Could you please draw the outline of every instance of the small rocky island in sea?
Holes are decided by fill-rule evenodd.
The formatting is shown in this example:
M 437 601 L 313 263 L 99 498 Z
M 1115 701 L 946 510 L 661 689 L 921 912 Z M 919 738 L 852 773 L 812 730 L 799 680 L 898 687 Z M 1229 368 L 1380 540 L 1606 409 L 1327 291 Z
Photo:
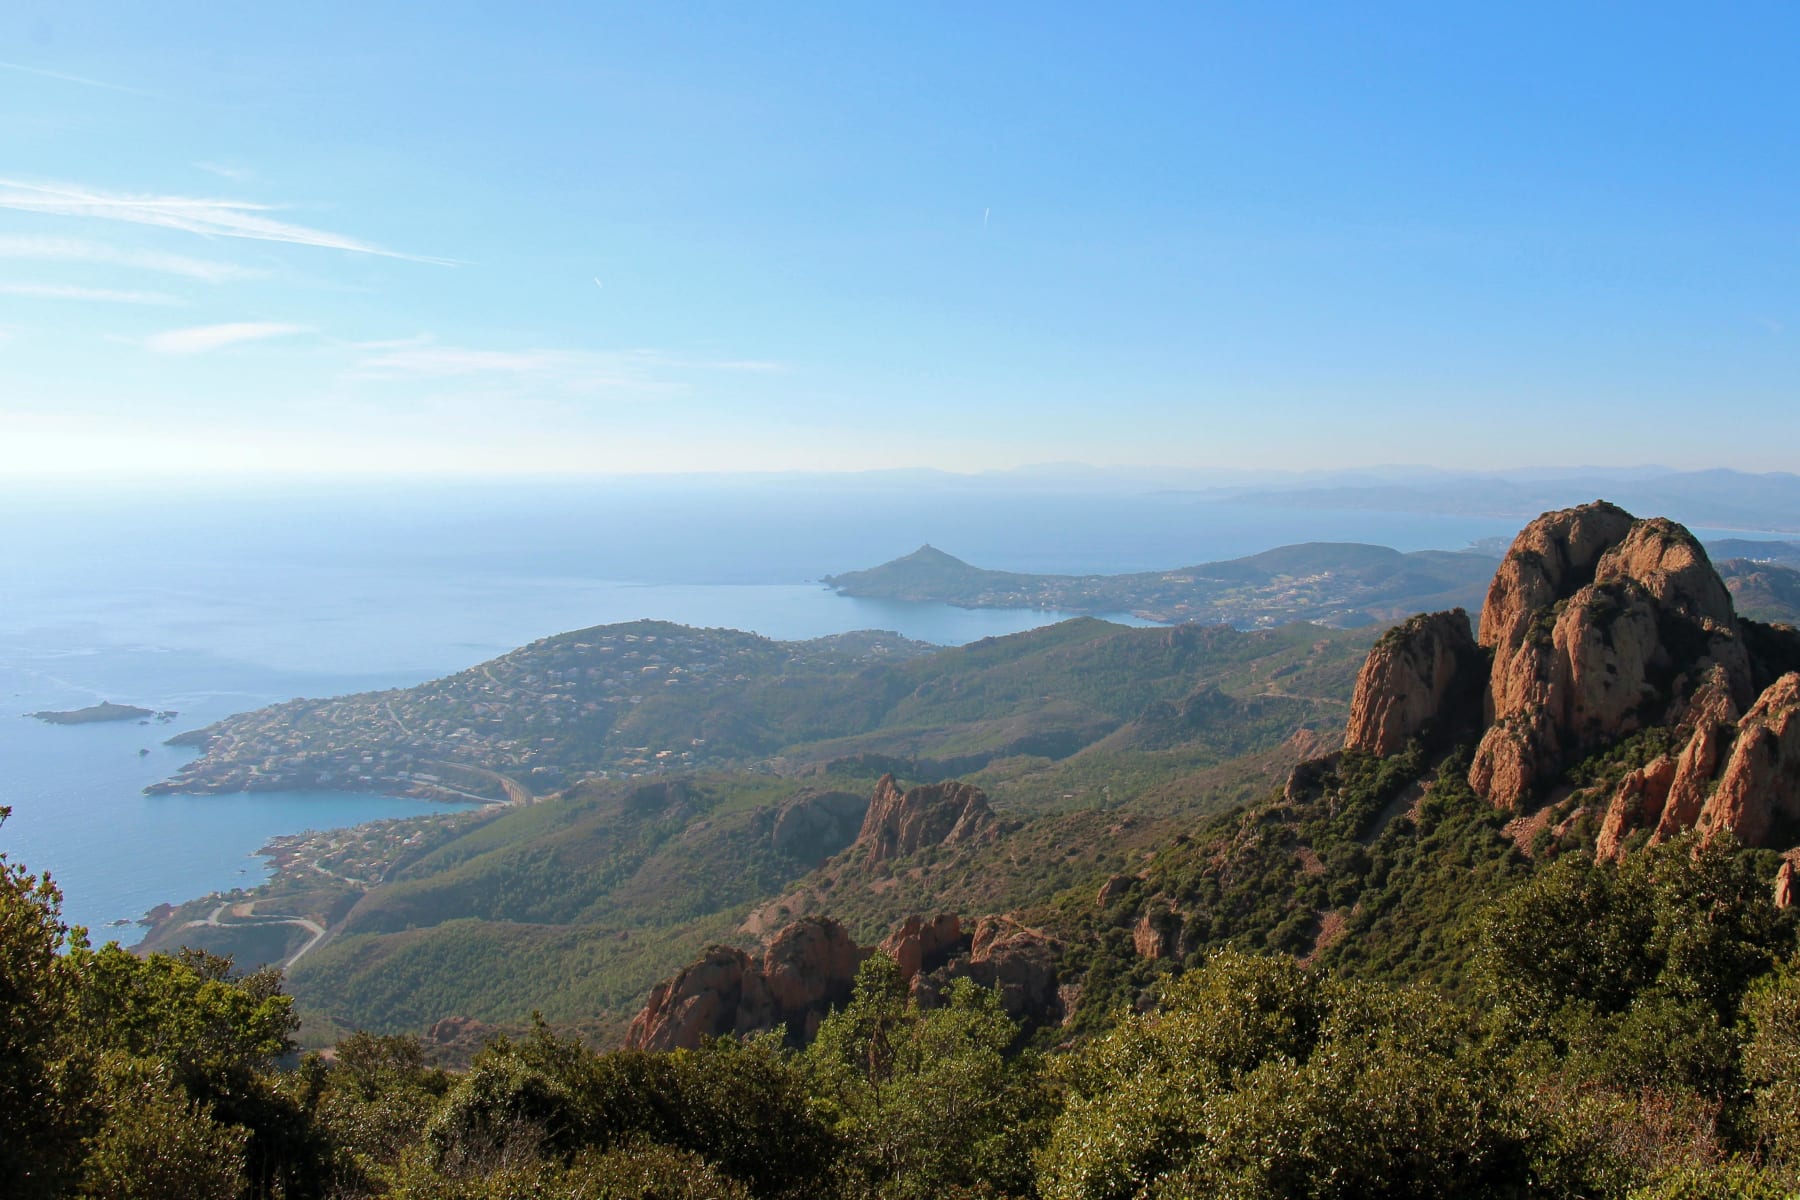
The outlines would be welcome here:
M 109 701 L 102 701 L 97 704 L 78 709 L 57 711 L 51 710 L 38 711 L 26 715 L 49 723 L 67 725 L 132 720 L 145 720 L 153 718 L 164 723 L 173 719 L 179 714 L 173 710 L 157 711 L 130 705 L 115 704 Z

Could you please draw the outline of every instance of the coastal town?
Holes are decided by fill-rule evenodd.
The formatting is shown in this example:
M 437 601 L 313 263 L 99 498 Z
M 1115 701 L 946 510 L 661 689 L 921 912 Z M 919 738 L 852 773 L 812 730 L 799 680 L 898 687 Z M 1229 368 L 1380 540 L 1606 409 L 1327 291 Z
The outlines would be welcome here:
M 724 689 L 781 689 L 796 681 L 903 661 L 933 649 L 889 633 L 855 633 L 803 642 L 777 642 L 751 634 L 644 621 L 558 635 L 447 677 L 413 687 L 320 700 L 301 699 L 238 715 L 169 740 L 203 752 L 174 777 L 145 789 L 155 793 L 219 793 L 320 788 L 516 804 L 589 776 L 628 778 L 737 763 L 774 749 L 738 723 L 709 727 L 707 698 Z

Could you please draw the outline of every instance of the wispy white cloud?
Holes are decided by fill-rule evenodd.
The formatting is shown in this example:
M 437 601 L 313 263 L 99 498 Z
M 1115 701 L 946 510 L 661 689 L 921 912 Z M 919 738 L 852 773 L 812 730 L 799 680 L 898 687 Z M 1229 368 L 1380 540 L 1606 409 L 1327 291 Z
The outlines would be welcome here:
M 142 89 L 70 74 L 4 61 L 0 61 L 0 68 L 90 87 L 144 96 L 152 96 L 156 94 Z
M 198 259 L 180 255 L 128 248 L 78 239 L 36 236 L 0 236 L 0 259 L 80 262 L 120 266 L 179 276 L 211 283 L 262 277 L 265 273 L 227 263 Z
M 234 200 L 172 196 L 134 195 L 106 192 L 74 184 L 33 182 L 0 177 L 0 208 L 67 216 L 111 220 L 179 230 L 206 236 L 231 237 L 305 245 L 404 260 L 453 265 L 451 260 L 393 251 L 353 237 L 276 220 L 266 215 L 272 206 Z
M 171 330 L 143 338 L 142 345 L 153 352 L 170 355 L 196 355 L 243 343 L 310 332 L 305 326 L 271 322 L 238 322 Z
M 192 164 L 198 169 L 235 182 L 246 182 L 256 178 L 256 174 L 252 169 L 207 161 L 199 161 Z
M 427 336 L 403 341 L 365 342 L 355 347 L 363 353 L 355 368 L 362 377 L 400 379 L 438 379 L 460 377 L 512 378 L 537 382 L 554 382 L 577 387 L 616 387 L 643 390 L 667 390 L 677 386 L 666 377 L 673 372 L 703 370 L 767 373 L 783 370 L 782 364 L 757 360 L 691 360 L 652 350 L 601 351 L 554 349 L 493 350 L 440 344 Z
M 364 351 L 354 371 L 363 378 L 390 379 L 507 378 L 541 385 L 552 384 L 584 390 L 615 388 L 635 390 L 665 390 L 669 385 L 650 376 L 651 362 L 641 354 L 544 349 L 495 350 L 443 345 L 424 339 L 402 342 L 368 343 L 358 347 Z
M 22 283 L 0 283 L 0 295 L 48 299 L 90 300 L 143 305 L 170 305 L 179 303 L 177 298 L 163 293 L 118 290 L 72 286 Z

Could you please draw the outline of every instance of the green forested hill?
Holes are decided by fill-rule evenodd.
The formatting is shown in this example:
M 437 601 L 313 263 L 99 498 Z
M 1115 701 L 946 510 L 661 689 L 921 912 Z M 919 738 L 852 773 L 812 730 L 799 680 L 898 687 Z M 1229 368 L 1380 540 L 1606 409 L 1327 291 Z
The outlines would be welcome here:
M 1621 862 L 1595 855 L 1600 816 L 1672 745 L 1669 727 L 1619 731 L 1547 777 L 1541 802 L 1504 812 L 1472 790 L 1468 730 L 1386 754 L 1334 748 L 1365 637 L 1316 629 L 1127 629 L 1087 620 L 935 654 L 869 637 L 833 646 L 767 647 L 662 625 L 581 631 L 477 670 L 497 686 L 544 685 L 558 707 L 726 649 L 739 661 L 700 701 L 632 692 L 672 740 L 737 729 L 769 750 L 711 771 L 646 761 L 639 778 L 594 779 L 500 808 L 282 840 L 280 874 L 265 888 L 188 904 L 154 931 L 143 957 L 69 942 L 55 920 L 53 888 L 0 861 L 0 1120 L 30 1136 L 0 1142 L 0 1182 L 22 1195 L 207 1195 L 512 1200 L 559 1194 L 611 1197 L 979 1197 L 1049 1200 L 1423 1196 L 1631 1200 L 1779 1200 L 1800 1184 L 1800 974 L 1795 913 L 1769 884 L 1798 860 L 1691 833 L 1654 847 L 1638 829 Z M 1002 959 L 989 990 L 918 960 L 911 992 L 899 957 L 872 956 L 805 1048 L 735 1035 L 675 1053 L 605 1052 L 649 988 L 721 940 L 751 947 L 799 916 L 833 916 L 867 947 L 907 913 L 1010 914 L 968 937 L 1020 938 L 1048 957 L 1003 960 L 1053 991 L 1056 1013 L 1013 1023 Z M 966 788 L 878 790 L 877 832 L 933 815 L 911 804 L 968 804 L 966 835 L 853 840 L 877 772 L 898 769 L 910 782 L 954 771 L 987 791 L 991 812 Z M 336 1050 L 284 1069 L 295 1027 L 275 973 L 240 975 L 205 949 L 285 956 L 310 1043 Z M 470 720 L 430 687 L 374 700 L 393 723 L 386 746 L 419 736 L 415 718 Z M 709 951 L 682 998 L 738 1017 L 730 951 Z M 437 1022 L 432 1047 L 490 1039 L 462 1073 L 433 1069 L 411 1034 Z M 582 726 L 545 720 L 538 744 L 582 754 Z M 608 652 L 628 667 L 585 666 Z
M 676 770 L 753 768 L 791 773 L 869 754 L 906 762 L 908 773 L 927 778 L 976 770 L 995 758 L 1024 754 L 1058 760 L 1094 743 L 1159 703 L 1178 701 L 1199 686 L 1299 694 L 1312 685 L 1306 672 L 1348 679 L 1363 638 L 1304 626 L 1246 632 L 1220 627 L 1127 628 L 1084 617 L 1025 633 L 941 651 L 879 633 L 786 644 L 743 633 L 642 622 L 577 631 L 541 641 L 464 672 L 409 689 L 288 703 L 233 717 L 180 739 L 203 747 L 202 756 L 156 790 L 219 791 L 305 785 L 432 791 L 451 773 L 467 788 L 470 768 L 544 792 L 595 774 L 629 777 Z
M 1800 571 L 1791 566 L 1744 558 L 1735 558 L 1716 564 L 1720 575 L 1730 590 L 1738 613 L 1753 620 L 1772 623 L 1800 624 Z
M 1338 728 L 1366 635 L 1299 626 L 1245 633 L 1220 626 L 1134 629 L 1085 618 L 1022 634 L 854 669 L 823 669 L 800 684 L 790 658 L 771 653 L 767 675 L 748 669 L 700 698 L 672 696 L 654 707 L 662 738 L 693 741 L 692 721 L 774 730 L 852 729 L 841 737 L 786 743 L 745 770 L 681 771 L 584 783 L 529 805 L 396 827 L 359 848 L 297 849 L 293 868 L 207 926 L 215 902 L 187 905 L 150 935 L 150 947 L 196 944 L 291 953 L 305 939 L 298 927 L 245 923 L 304 916 L 332 930 L 291 968 L 292 988 L 310 1012 L 385 1030 L 412 1030 L 448 1014 L 515 1023 L 535 1008 L 551 1018 L 615 1032 L 648 988 L 712 940 L 733 938 L 752 909 L 789 899 L 791 912 L 813 911 L 822 887 L 835 888 L 828 909 L 871 939 L 913 909 L 1005 910 L 1035 903 L 1117 868 L 1128 852 L 1174 834 L 1197 815 L 1241 803 L 1279 778 L 1313 740 Z M 876 879 L 813 872 L 856 831 L 838 828 L 835 843 L 776 844 L 782 814 L 822 793 L 866 798 L 881 773 L 916 782 L 957 775 L 983 786 L 1006 823 L 1002 838 L 963 853 L 927 855 Z M 517 653 L 502 678 L 548 673 L 569 647 L 631 632 L 672 654 L 686 636 L 715 647 L 744 636 L 636 625 L 567 635 Z M 429 684 L 395 712 L 429 712 L 442 695 Z

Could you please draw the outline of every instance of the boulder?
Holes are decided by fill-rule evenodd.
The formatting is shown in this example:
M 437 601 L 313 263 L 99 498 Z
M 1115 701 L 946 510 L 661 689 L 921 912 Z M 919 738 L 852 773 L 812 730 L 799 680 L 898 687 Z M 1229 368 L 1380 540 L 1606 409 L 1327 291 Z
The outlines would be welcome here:
M 789 1041 L 797 1046 L 811 1040 L 825 1014 L 849 1000 L 857 970 L 866 955 L 835 920 L 806 917 L 782 929 L 758 958 L 730 946 L 711 946 L 699 960 L 654 989 L 628 1029 L 627 1047 L 660 1050 L 697 1047 L 705 1038 L 754 1034 L 785 1026 Z
M 1132 933 L 1134 949 L 1139 958 L 1155 960 L 1173 957 L 1176 952 L 1176 945 L 1180 927 L 1180 919 L 1166 910 L 1156 913 L 1146 912 L 1133 927 Z
M 1652 595 L 1631 580 L 1586 585 L 1569 598 L 1552 629 L 1550 714 L 1559 730 L 1559 740 L 1575 746 L 1590 745 L 1640 728 L 1645 707 L 1656 704 L 1657 691 L 1651 680 L 1653 666 L 1670 658 L 1659 637 L 1657 607 Z
M 962 928 L 960 919 L 955 913 L 945 913 L 929 919 L 918 915 L 909 916 L 885 938 L 877 949 L 896 961 L 905 980 L 909 983 L 923 971 L 927 972 L 938 969 L 957 953 L 968 949 L 970 939 Z
M 721 945 L 708 948 L 700 959 L 669 980 L 653 988 L 643 1009 L 634 1017 L 627 1034 L 626 1045 L 631 1048 L 662 1050 L 697 1047 L 704 1038 L 724 1036 L 737 1028 L 746 982 L 757 971 L 750 957 L 736 948 Z
M 1056 1024 L 1063 1019 L 1057 976 L 1057 964 L 1063 948 L 1059 940 L 1042 931 L 1028 927 L 1009 916 L 985 916 L 978 922 L 970 943 L 969 976 L 984 987 L 999 987 L 1002 1004 L 1010 1017 L 1031 1024 Z
M 941 1004 L 954 981 L 965 977 L 986 988 L 998 988 L 1006 1014 L 1030 1028 L 1062 1023 L 1068 1015 L 1066 1006 L 1074 992 L 1058 985 L 1058 964 L 1064 947 L 1055 937 L 1019 922 L 1014 916 L 991 916 L 982 917 L 968 937 L 967 947 L 939 967 L 919 973 L 912 982 L 912 996 L 926 1009 Z
M 1800 850 L 1791 850 L 1785 855 L 1776 875 L 1774 887 L 1773 902 L 1776 908 L 1781 909 L 1793 907 L 1800 898 Z
M 1454 731 L 1477 715 L 1485 665 L 1463 609 L 1415 616 L 1385 633 L 1372 649 L 1358 675 L 1343 747 L 1384 757 L 1402 751 L 1412 738 Z
M 1645 589 L 1661 610 L 1708 630 L 1736 632 L 1736 616 L 1729 590 L 1711 563 L 1701 543 L 1686 528 L 1664 517 L 1635 520 L 1622 539 L 1604 553 L 1595 568 L 1596 583 L 1631 581 Z
M 1485 732 L 1474 755 L 1469 776 L 1470 788 L 1499 808 L 1508 810 L 1520 807 L 1534 795 L 1540 783 L 1549 777 L 1559 756 L 1559 747 L 1554 728 L 1543 709 L 1539 708 L 1495 721 Z
M 856 973 L 868 951 L 858 947 L 843 926 L 833 920 L 815 917 L 798 920 L 778 933 L 765 950 L 761 965 L 762 989 L 768 999 L 768 1013 L 743 1013 L 738 1031 L 761 1031 L 786 1023 L 797 1040 L 809 1041 L 823 1015 L 849 1001 Z
M 1292 804 L 1317 794 L 1322 784 L 1341 762 L 1341 752 L 1303 760 L 1293 767 L 1284 783 L 1283 798 L 1286 803 Z

